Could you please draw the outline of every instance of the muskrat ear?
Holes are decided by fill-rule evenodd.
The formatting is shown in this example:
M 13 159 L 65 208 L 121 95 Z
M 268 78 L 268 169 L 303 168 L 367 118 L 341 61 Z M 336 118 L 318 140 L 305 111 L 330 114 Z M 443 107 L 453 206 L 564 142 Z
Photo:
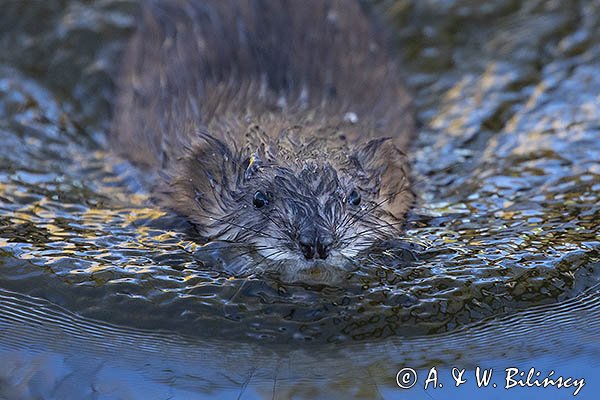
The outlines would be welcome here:
M 413 194 L 410 188 L 408 162 L 407 156 L 394 145 L 391 138 L 380 138 L 372 140 L 354 152 L 351 161 L 358 170 L 356 176 L 361 189 L 377 197 L 374 202 L 381 203 L 381 207 L 400 220 L 413 202 Z
M 186 153 L 168 172 L 160 191 L 159 200 L 163 206 L 189 218 L 195 223 L 202 226 L 209 226 L 228 212 L 228 206 L 235 205 L 234 197 L 237 185 L 243 180 L 244 172 L 241 166 L 241 158 L 225 143 L 207 133 L 201 133 L 196 136 L 192 145 L 187 148 Z

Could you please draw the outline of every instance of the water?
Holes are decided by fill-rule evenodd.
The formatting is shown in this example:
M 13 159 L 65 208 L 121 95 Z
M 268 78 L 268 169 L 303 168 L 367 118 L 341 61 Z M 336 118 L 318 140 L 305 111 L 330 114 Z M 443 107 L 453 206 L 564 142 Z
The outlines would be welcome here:
M 199 245 L 186 223 L 151 206 L 143 176 L 104 149 L 121 45 L 132 32 L 138 7 L 134 1 L 25 3 L 5 0 L 0 18 L 0 336 L 0 398 L 238 398 L 391 398 L 504 397 L 561 398 L 572 395 L 570 389 L 479 389 L 471 382 L 453 390 L 449 368 L 495 368 L 497 378 L 505 368 L 516 366 L 587 379 L 577 398 L 595 398 L 598 370 L 598 271 L 600 264 L 600 139 L 599 125 L 600 3 L 595 1 L 568 2 L 536 1 L 379 1 L 396 23 L 399 45 L 407 54 L 407 79 L 414 89 L 420 125 L 420 138 L 411 152 L 419 201 L 410 216 L 405 236 L 376 250 L 361 260 L 361 268 L 336 286 L 280 283 L 276 278 L 235 277 L 236 260 L 218 244 Z M 419 384 L 405 392 L 396 385 L 395 375 L 404 366 L 418 370 Z M 436 365 L 448 385 L 422 393 L 425 374 Z

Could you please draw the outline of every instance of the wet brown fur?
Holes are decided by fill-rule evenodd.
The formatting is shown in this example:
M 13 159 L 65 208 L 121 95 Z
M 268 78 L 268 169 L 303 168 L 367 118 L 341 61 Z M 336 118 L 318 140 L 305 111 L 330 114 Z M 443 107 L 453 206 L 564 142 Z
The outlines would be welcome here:
M 385 227 L 396 227 L 411 203 L 412 195 L 408 181 L 408 162 L 404 154 L 414 131 L 411 98 L 401 80 L 402 74 L 380 31 L 357 2 L 348 0 L 202 0 L 150 1 L 144 4 L 141 22 L 125 53 L 112 134 L 113 148 L 135 163 L 162 176 L 154 190 L 161 206 L 188 217 L 208 239 L 250 240 L 239 232 L 242 225 L 248 228 L 247 232 L 281 228 L 273 219 L 287 218 L 285 225 L 300 231 L 305 228 L 294 213 L 321 220 L 335 232 L 350 213 L 360 214 L 343 204 L 348 188 L 357 187 L 365 198 L 364 206 L 380 204 L 380 216 L 370 222 L 374 227 L 368 235 L 376 237 L 396 231 Z M 337 209 L 337 216 L 327 217 L 322 209 L 311 211 L 301 203 L 278 206 L 278 213 L 267 217 L 233 215 L 247 212 L 256 185 L 268 186 L 274 193 L 292 198 L 316 196 L 339 196 L 339 203 L 326 203 Z M 293 242 L 297 231 L 285 237 Z M 273 184 L 280 177 L 280 187 Z

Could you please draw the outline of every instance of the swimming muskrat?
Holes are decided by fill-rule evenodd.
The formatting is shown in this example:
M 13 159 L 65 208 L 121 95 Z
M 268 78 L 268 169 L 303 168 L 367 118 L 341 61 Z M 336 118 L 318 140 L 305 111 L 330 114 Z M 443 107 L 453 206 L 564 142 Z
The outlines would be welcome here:
M 135 163 L 157 173 L 158 180 L 153 193 L 159 205 L 188 218 L 198 228 L 203 240 L 219 240 L 251 246 L 274 265 L 294 271 L 325 267 L 345 267 L 356 253 L 382 239 L 394 238 L 412 201 L 407 156 L 403 153 L 415 130 L 410 96 L 402 82 L 400 69 L 385 44 L 382 31 L 355 1 L 343 0 L 204 0 L 144 2 L 142 21 L 125 52 L 112 136 L 114 148 Z

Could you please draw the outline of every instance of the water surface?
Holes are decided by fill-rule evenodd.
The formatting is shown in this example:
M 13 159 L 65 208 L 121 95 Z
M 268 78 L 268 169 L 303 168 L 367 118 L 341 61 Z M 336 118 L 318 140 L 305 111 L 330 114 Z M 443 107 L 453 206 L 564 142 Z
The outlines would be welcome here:
M 472 367 L 481 363 L 502 368 L 518 363 L 585 376 L 590 382 L 577 397 L 593 398 L 592 380 L 598 375 L 597 285 L 600 262 L 600 77 L 600 3 L 593 1 L 570 2 L 534 1 L 383 1 L 377 2 L 396 23 L 399 50 L 405 53 L 408 83 L 414 88 L 421 135 L 411 151 L 418 202 L 409 217 L 404 236 L 363 256 L 359 268 L 337 286 L 282 283 L 277 277 L 236 276 L 236 259 L 218 244 L 199 244 L 186 223 L 152 205 L 143 175 L 108 152 L 106 140 L 120 50 L 131 33 L 140 7 L 133 1 L 7 2 L 0 20 L 0 301 L 2 332 L 0 351 L 12 362 L 0 372 L 2 396 L 28 398 L 44 392 L 50 398 L 84 398 L 98 392 L 100 398 L 191 396 L 256 397 L 307 398 L 423 396 L 422 390 L 401 391 L 395 384 L 395 373 L 405 365 L 425 370 L 433 365 Z M 112 387 L 89 392 L 68 392 L 81 379 L 90 387 Z M 480 397 L 484 392 L 463 390 L 456 395 Z M 546 389 L 539 396 L 563 395 L 563 391 Z M 508 396 L 516 392 L 489 392 L 488 396 Z M 432 398 L 448 395 L 428 390 Z

